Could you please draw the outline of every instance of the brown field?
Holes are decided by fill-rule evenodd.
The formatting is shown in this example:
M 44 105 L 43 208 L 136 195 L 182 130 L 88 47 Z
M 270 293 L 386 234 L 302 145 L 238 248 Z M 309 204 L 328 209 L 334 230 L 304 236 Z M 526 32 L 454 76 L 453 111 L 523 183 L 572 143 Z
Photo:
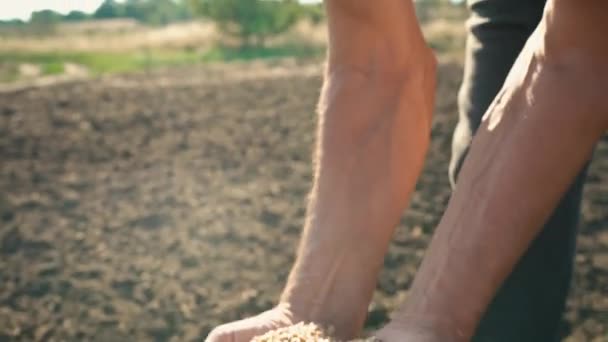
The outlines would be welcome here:
M 117 76 L 0 93 L 0 341 L 200 341 L 214 325 L 254 314 L 273 305 L 288 272 L 303 221 L 305 198 L 311 183 L 310 157 L 315 123 L 314 108 L 321 80 L 320 65 L 285 62 L 270 64 L 259 63 L 177 69 L 142 75 Z M 370 309 L 369 326 L 380 325 L 405 293 L 450 193 L 446 174 L 452 130 L 456 119 L 455 97 L 462 70 L 458 63 L 441 64 L 438 102 L 427 163 L 411 204 L 396 233 Z M 564 334 L 571 341 L 608 341 L 608 139 L 603 139 L 596 151 L 585 190 L 575 281 L 568 305 Z

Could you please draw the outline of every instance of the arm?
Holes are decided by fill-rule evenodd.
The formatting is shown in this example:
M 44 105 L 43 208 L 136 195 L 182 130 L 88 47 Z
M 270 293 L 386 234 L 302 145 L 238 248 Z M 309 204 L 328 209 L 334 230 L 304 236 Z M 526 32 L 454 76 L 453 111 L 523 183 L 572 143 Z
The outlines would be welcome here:
M 425 44 L 418 26 L 411 1 L 394 0 L 381 2 L 328 0 L 326 4 L 329 21 L 329 49 L 327 71 L 319 109 L 319 122 L 315 164 L 315 180 L 308 209 L 308 217 L 297 259 L 282 297 L 282 302 L 289 304 L 301 319 L 334 326 L 338 338 L 351 338 L 357 335 L 363 325 L 379 271 L 391 237 L 420 173 L 428 144 L 435 82 L 434 58 Z
M 366 0 L 326 0 L 329 29 L 329 47 L 325 79 L 318 110 L 319 114 L 313 188 L 311 192 L 307 218 L 297 258 L 277 308 L 252 318 L 222 326 L 212 332 L 208 341 L 248 341 L 253 336 L 269 330 L 301 321 L 312 322 L 333 327 L 337 337 L 344 340 L 355 337 L 362 327 L 388 244 L 421 170 L 428 144 L 435 86 L 435 61 L 420 32 L 411 0 L 389 0 L 377 2 Z
M 394 319 L 379 336 L 388 336 L 386 342 L 413 329 L 429 326 L 436 332 L 436 341 L 465 341 L 470 339 L 482 314 L 497 290 L 536 235 L 577 173 L 590 157 L 594 145 L 608 127 L 608 105 L 603 94 L 608 84 L 608 48 L 604 42 L 608 26 L 602 18 L 608 7 L 604 1 L 549 1 L 542 22 L 526 46 L 511 72 L 502 90 L 485 116 L 460 175 L 459 182 L 428 250 L 406 302 Z

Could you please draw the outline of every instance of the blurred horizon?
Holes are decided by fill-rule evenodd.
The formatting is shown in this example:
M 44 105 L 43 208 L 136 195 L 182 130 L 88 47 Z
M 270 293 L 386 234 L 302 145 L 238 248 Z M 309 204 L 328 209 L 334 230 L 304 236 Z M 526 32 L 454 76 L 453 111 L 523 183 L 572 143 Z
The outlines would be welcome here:
M 19 2 L 13 2 L 0 4 L 0 20 L 21 20 L 26 21 L 30 19 L 33 12 L 45 10 L 52 10 L 61 14 L 65 15 L 72 11 L 81 11 L 91 15 L 105 0 L 22 0 Z M 316 3 L 321 2 L 321 0 L 299 0 L 300 3 Z M 117 0 L 117 2 L 123 2 L 126 0 Z
M 174 0 L 26 0 L 16 3 L 0 5 L 0 13 L 6 17 L 31 15 L 28 19 L 0 20 L 0 85 L 12 83 L 27 83 L 50 80 L 59 80 L 118 73 L 145 71 L 165 67 L 260 59 L 294 58 L 305 59 L 322 59 L 326 45 L 325 12 L 319 0 L 276 1 Z M 417 13 L 430 45 L 444 56 L 459 56 L 464 43 L 462 34 L 466 8 L 455 4 L 453 0 L 420 0 L 415 2 Z
M 200 342 L 217 325 L 263 312 L 274 305 L 292 265 L 306 217 L 307 198 L 314 180 L 313 156 L 318 130 L 317 104 L 325 75 L 328 43 L 327 15 L 321 0 L 0 0 L 0 284 L 0 341 L 111 341 Z M 382 327 L 407 295 L 413 278 L 452 192 L 447 175 L 454 128 L 458 120 L 458 96 L 462 81 L 469 10 L 462 0 L 412 0 L 422 32 L 438 61 L 433 119 L 424 167 L 383 263 L 364 327 L 368 333 Z M 608 287 L 608 187 L 608 136 L 597 145 L 584 190 L 572 287 L 560 336 L 567 342 L 608 341 L 608 298 L 601 292 Z

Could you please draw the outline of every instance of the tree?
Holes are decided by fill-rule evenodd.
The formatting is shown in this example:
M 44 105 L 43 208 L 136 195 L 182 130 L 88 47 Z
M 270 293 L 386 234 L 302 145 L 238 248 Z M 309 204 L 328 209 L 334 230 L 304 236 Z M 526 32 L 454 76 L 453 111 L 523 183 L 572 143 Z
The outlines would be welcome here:
M 175 0 L 126 0 L 122 5 L 121 15 L 125 17 L 135 19 L 143 23 L 155 25 L 165 25 L 172 22 L 189 19 L 191 18 L 189 7 L 184 0 L 177 1 Z
M 214 21 L 222 32 L 239 38 L 242 46 L 246 47 L 251 45 L 253 41 L 258 46 L 263 46 L 267 38 L 284 32 L 295 24 L 301 13 L 300 6 L 296 0 L 190 0 L 195 12 Z
M 305 4 L 307 5 L 302 5 L 303 13 L 303 15 L 307 18 L 314 24 L 319 24 L 325 19 L 325 15 L 324 6 L 321 4 Z
M 164 25 L 181 19 L 180 16 L 182 16 L 182 11 L 180 8 L 180 4 L 172 0 L 149 0 L 145 2 L 145 16 L 143 21 L 150 24 L 155 25 Z
M 0 26 L 13 27 L 21 27 L 25 25 L 26 24 L 23 20 L 19 19 L 12 19 L 8 20 L 0 21 Z
M 107 19 L 121 17 L 124 15 L 124 10 L 122 5 L 113 0 L 105 0 L 100 6 L 93 14 L 94 18 L 99 19 Z
M 83 21 L 89 19 L 89 15 L 87 13 L 80 11 L 75 10 L 70 12 L 66 15 L 63 18 L 64 21 L 72 21 L 70 22 L 79 21 Z
M 30 18 L 29 26 L 32 31 L 37 34 L 47 34 L 54 33 L 56 26 L 61 20 L 61 14 L 51 10 L 42 10 L 33 12 Z
M 142 0 L 128 0 L 124 2 L 123 15 L 128 18 L 136 19 L 141 22 L 145 21 L 147 12 L 146 7 L 146 2 L 148 1 Z

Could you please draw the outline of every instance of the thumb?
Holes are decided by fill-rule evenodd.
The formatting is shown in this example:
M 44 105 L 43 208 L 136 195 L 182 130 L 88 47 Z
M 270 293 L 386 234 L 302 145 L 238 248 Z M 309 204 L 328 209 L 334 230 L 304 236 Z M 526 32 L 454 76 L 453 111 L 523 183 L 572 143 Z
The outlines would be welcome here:
M 205 340 L 205 342 L 235 342 L 239 341 L 237 338 L 237 327 L 234 327 L 234 322 L 229 324 L 225 324 L 218 327 L 211 331 Z M 250 340 L 243 340 L 247 342 Z
M 210 333 L 205 342 L 249 342 L 256 336 L 263 334 L 271 329 L 255 325 L 251 318 L 245 320 L 239 321 L 219 326 Z
M 263 313 L 257 316 L 219 326 L 210 333 L 205 342 L 250 342 L 254 337 L 262 335 L 271 330 L 291 325 L 291 322 L 287 321 L 282 317 L 276 317 L 277 313 L 271 310 L 271 311 Z

